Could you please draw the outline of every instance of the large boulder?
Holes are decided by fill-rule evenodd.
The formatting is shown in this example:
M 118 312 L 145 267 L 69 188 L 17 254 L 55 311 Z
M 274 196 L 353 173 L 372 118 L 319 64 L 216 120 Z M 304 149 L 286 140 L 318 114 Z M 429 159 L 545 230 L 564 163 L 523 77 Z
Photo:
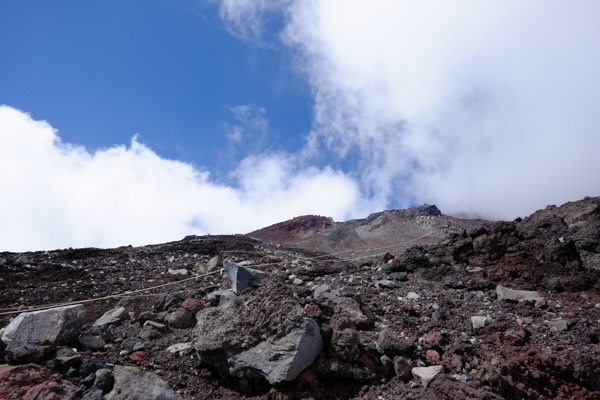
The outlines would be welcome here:
M 195 331 L 195 347 L 204 364 L 218 369 L 222 374 L 237 377 L 255 379 L 266 378 L 272 385 L 293 380 L 305 369 L 312 364 L 323 347 L 319 326 L 294 299 L 291 292 L 281 278 L 265 279 L 262 286 L 254 292 L 242 297 L 243 301 L 236 301 L 228 307 L 210 308 L 203 310 L 196 315 L 198 322 Z
M 9 350 L 29 344 L 42 343 L 48 341 L 57 345 L 70 344 L 77 341 L 81 331 L 85 323 L 85 318 L 86 310 L 84 305 L 73 305 L 68 306 L 19 314 L 4 330 L 2 334 L 2 341 L 6 343 L 8 351 Z
M 138 370 L 136 367 L 122 366 L 117 365 L 114 369 L 114 386 L 112 391 L 105 395 L 106 400 L 181 400 L 182 398 L 171 389 L 168 384 L 155 373 Z
M 224 260 L 223 264 L 228 276 L 229 283 L 231 284 L 231 288 L 238 296 L 246 288 L 251 286 L 254 287 L 258 287 L 264 278 L 270 276 L 267 273 L 253 269 L 241 266 L 227 260 Z

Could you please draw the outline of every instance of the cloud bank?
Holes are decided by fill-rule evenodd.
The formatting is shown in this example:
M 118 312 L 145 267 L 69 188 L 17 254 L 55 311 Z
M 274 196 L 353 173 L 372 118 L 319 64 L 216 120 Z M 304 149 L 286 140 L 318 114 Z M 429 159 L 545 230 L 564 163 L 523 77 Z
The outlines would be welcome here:
M 117 146 L 91 153 L 84 148 L 61 142 L 57 132 L 46 122 L 33 120 L 30 115 L 10 107 L 0 105 L 0 211 L 0 240 L 2 251 L 19 251 L 91 246 L 104 247 L 158 243 L 180 239 L 189 234 L 244 233 L 303 214 L 321 214 L 344 220 L 360 196 L 354 180 L 330 168 L 298 168 L 293 157 L 283 154 L 272 154 L 245 158 L 233 174 L 238 183 L 234 188 L 212 181 L 209 173 L 186 163 L 163 159 L 134 137 L 129 146 Z
M 543 206 L 600 194 L 600 157 L 596 154 L 600 144 L 600 27 L 600 2 L 585 0 L 569 3 L 554 1 L 434 1 L 424 2 L 328 0 L 265 1 L 221 0 L 219 10 L 228 30 L 240 38 L 258 40 L 267 20 L 278 14 L 286 23 L 280 34 L 281 41 L 296 52 L 300 70 L 308 79 L 315 95 L 315 116 L 305 153 L 316 155 L 325 149 L 338 160 L 360 160 L 350 172 L 360 184 L 362 196 L 379 208 L 391 204 L 406 206 L 425 202 L 437 204 L 444 212 L 471 212 L 490 218 L 510 219 L 528 214 Z
M 404 207 L 426 203 L 438 205 L 444 213 L 468 212 L 492 219 L 512 219 L 548 205 L 600 195 L 600 111 L 600 23 L 600 3 L 590 0 L 567 3 L 555 1 L 476 0 L 415 2 L 339 0 L 214 0 L 229 33 L 256 46 L 265 35 L 290 49 L 298 69 L 311 85 L 315 103 L 312 126 L 304 148 L 297 153 L 269 152 L 267 111 L 258 105 L 243 105 L 230 108 L 238 123 L 224 127 L 232 154 L 246 157 L 232 166 L 231 181 L 225 185 L 197 166 L 161 158 L 134 136 L 129 146 L 118 146 L 94 152 L 61 141 L 55 128 L 7 105 L 0 107 L 0 250 L 20 251 L 70 247 L 140 245 L 180 239 L 187 234 L 244 233 L 303 214 L 320 214 L 343 220 L 392 207 Z

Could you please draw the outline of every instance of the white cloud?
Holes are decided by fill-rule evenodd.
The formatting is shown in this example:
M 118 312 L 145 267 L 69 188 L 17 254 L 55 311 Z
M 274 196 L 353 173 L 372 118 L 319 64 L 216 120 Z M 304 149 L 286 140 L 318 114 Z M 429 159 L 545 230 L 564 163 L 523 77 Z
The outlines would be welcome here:
M 358 190 L 354 182 L 343 174 L 329 169 L 299 169 L 288 156 L 275 154 L 245 159 L 235 173 L 240 187 L 230 187 L 211 181 L 209 174 L 185 163 L 161 158 L 134 137 L 129 147 L 119 146 L 90 153 L 85 148 L 62 143 L 55 130 L 47 122 L 34 120 L 27 114 L 6 106 L 0 106 L 0 232 L 2 250 L 17 251 L 89 246 L 106 247 L 126 245 L 141 245 L 177 240 L 188 234 L 244 233 L 303 214 L 321 214 L 344 220 L 358 199 Z
M 298 0 L 263 3 L 222 1 L 221 12 L 227 23 L 246 27 L 246 34 L 260 35 L 261 20 L 271 12 L 281 11 L 287 24 L 282 34 L 283 42 L 297 50 L 301 69 L 307 76 L 315 94 L 314 127 L 304 153 L 320 151 L 322 142 L 338 160 L 357 155 L 361 165 L 353 172 L 359 176 L 363 193 L 373 204 L 384 205 L 393 199 L 403 205 L 426 202 L 436 204 L 445 212 L 469 211 L 492 217 L 511 219 L 519 215 L 526 215 L 550 203 L 558 204 L 590 195 L 600 195 L 600 158 L 600 112 L 600 26 L 597 22 L 600 3 L 588 0 L 567 3 L 555 1 L 477 0 L 419 2 L 339 0 Z
M 234 117 L 250 128 L 258 130 L 262 132 L 266 132 L 268 125 L 268 120 L 266 117 L 266 109 L 249 104 L 245 105 L 241 105 L 230 108 L 234 116 Z
M 239 38 L 246 39 L 254 39 L 259 38 L 265 29 L 264 27 L 266 20 L 270 14 L 280 12 L 286 4 L 290 3 L 291 0 L 210 0 L 210 2 L 219 3 L 219 13 L 221 17 L 226 23 L 226 28 L 230 34 Z

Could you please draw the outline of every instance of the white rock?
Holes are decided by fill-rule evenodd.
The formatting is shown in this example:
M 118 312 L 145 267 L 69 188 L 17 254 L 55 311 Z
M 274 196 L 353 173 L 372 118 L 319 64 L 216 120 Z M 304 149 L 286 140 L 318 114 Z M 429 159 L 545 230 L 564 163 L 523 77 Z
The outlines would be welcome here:
M 471 318 L 473 329 L 479 329 L 491 324 L 494 322 L 492 318 L 481 316 L 472 316 Z
M 180 356 L 184 354 L 189 350 L 193 349 L 193 345 L 190 343 L 178 343 L 170 346 L 166 349 L 166 351 L 172 354 L 178 353 Z
M 443 371 L 443 366 L 437 365 L 438 366 L 422 367 L 417 367 L 412 369 L 411 371 L 414 378 L 419 379 L 423 387 L 427 387 L 428 385 L 434 377 Z
M 185 269 L 169 269 L 168 272 L 169 274 L 174 275 L 181 275 L 183 276 L 188 275 L 188 271 Z
M 531 301 L 535 302 L 535 307 L 541 307 L 546 304 L 544 299 L 535 291 L 515 290 L 499 285 L 496 288 L 497 300 L 510 300 L 519 302 L 522 301 Z
M 305 282 L 302 279 L 296 278 L 293 282 L 294 285 L 301 285 Z
M 414 292 L 409 292 L 406 297 L 407 299 L 418 300 L 421 296 Z

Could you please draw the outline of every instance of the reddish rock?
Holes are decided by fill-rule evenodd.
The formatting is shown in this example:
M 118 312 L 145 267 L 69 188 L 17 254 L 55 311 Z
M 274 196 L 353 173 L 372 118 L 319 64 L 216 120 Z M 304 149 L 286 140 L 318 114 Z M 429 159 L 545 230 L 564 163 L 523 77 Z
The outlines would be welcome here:
M 147 358 L 144 352 L 140 351 L 137 351 L 130 355 L 129 358 L 133 361 L 137 362 L 141 362 L 146 361 Z
M 432 364 L 436 364 L 440 362 L 441 360 L 441 358 L 438 352 L 434 350 L 427 350 L 426 355 L 426 360 Z
M 188 298 L 190 299 L 186 299 L 183 303 L 184 308 L 185 307 L 194 315 L 198 312 L 204 309 L 209 307 L 208 303 L 204 301 L 192 298 Z
M 312 383 L 317 377 L 315 373 L 309 368 L 305 370 L 296 378 L 300 381 L 305 381 L 309 383 Z
M 307 305 L 306 304 L 305 309 L 313 318 L 318 318 L 322 316 L 322 312 L 318 306 L 314 305 Z
M 463 365 L 462 356 L 461 356 L 457 354 L 453 354 L 450 361 L 450 365 L 455 368 L 462 368 Z
M 441 343 L 443 339 L 442 335 L 440 333 L 436 332 L 431 332 L 427 334 L 425 338 L 425 342 L 428 343 L 431 341 L 438 342 L 436 343 Z
M 0 368 L 0 398 L 29 400 L 40 399 L 65 400 L 74 398 L 76 387 L 68 381 L 57 380 L 49 369 L 35 364 L 25 364 L 27 365 L 9 366 Z
M 528 334 L 524 329 L 520 328 L 515 328 L 509 330 L 505 332 L 503 336 L 503 340 L 504 344 L 508 345 L 517 346 L 523 346 L 527 342 Z

